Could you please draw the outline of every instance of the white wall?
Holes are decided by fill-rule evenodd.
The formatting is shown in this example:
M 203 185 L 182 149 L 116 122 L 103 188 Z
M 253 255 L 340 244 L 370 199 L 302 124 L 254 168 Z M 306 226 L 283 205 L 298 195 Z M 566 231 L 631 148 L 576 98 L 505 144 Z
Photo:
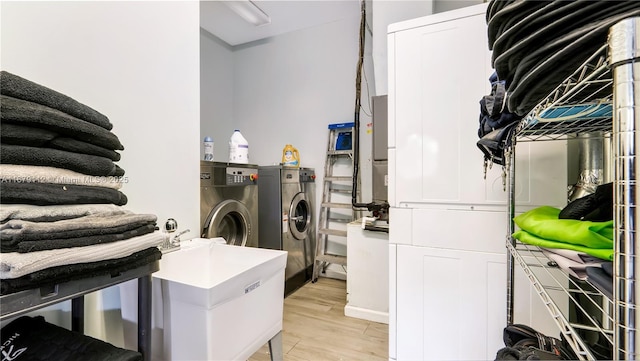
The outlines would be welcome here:
M 157 214 L 159 226 L 169 217 L 176 218 L 181 229 L 192 229 L 191 236 L 197 235 L 199 226 L 199 147 L 200 143 L 199 96 L 199 22 L 198 3 L 194 1 L 138 2 L 13 2 L 1 1 L 1 68 L 66 94 L 108 116 L 114 125 L 113 131 L 125 146 L 119 165 L 125 169 L 128 180 L 122 190 L 130 200 L 125 207 L 135 212 Z M 112 287 L 109 297 L 117 298 L 96 301 L 97 308 L 114 303 L 119 305 L 118 294 Z M 100 336 L 102 325 L 92 333 Z
M 248 44 L 235 51 L 235 85 L 234 98 L 236 123 L 250 143 L 250 161 L 266 165 L 280 162 L 284 145 L 291 144 L 298 148 L 301 155 L 301 165 L 321 169 L 326 149 L 327 124 L 353 121 L 355 70 L 357 58 L 358 19 L 351 19 L 286 34 Z
M 359 17 L 289 33 L 242 46 L 234 52 L 235 75 L 234 104 L 236 124 L 250 144 L 250 162 L 262 165 L 270 165 L 281 161 L 283 147 L 290 143 L 300 151 L 301 166 L 315 168 L 319 174 L 323 172 L 329 123 L 353 122 L 354 113 L 356 68 L 358 49 L 358 33 Z
M 200 28 L 200 94 L 201 104 L 200 135 L 201 141 L 207 136 L 211 136 L 214 140 L 214 160 L 225 162 L 229 159 L 228 141 L 235 128 L 233 103 L 234 87 L 234 57 L 232 47 L 205 30 Z M 200 159 L 203 159 L 204 151 L 201 145 L 200 150 Z
M 407 0 L 374 0 L 372 3 L 372 23 L 373 41 L 372 50 L 375 73 L 376 85 L 376 93 L 379 95 L 384 95 L 388 93 L 388 89 L 387 32 L 388 25 L 393 23 L 428 15 L 433 13 L 433 0 L 417 1 Z
M 387 29 L 390 24 L 402 21 L 474 5 L 487 1 L 485 0 L 426 0 L 422 1 L 408 0 L 373 0 L 371 9 L 373 16 L 372 22 L 373 42 L 373 59 L 375 71 L 376 85 L 375 90 L 378 95 L 384 95 L 388 93 L 388 89 L 387 76 L 388 72 L 387 55 Z
M 434 0 L 433 3 L 434 8 L 433 11 L 434 14 L 461 8 L 476 5 L 481 3 L 488 2 L 488 0 Z

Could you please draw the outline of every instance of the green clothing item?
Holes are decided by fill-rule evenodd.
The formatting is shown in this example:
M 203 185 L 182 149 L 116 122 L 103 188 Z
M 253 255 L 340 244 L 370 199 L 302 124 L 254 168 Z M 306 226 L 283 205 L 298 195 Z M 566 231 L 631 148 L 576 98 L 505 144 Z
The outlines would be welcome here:
M 596 249 L 573 244 L 554 241 L 543 239 L 522 230 L 514 233 L 512 237 L 524 243 L 546 248 L 554 248 L 575 250 L 576 251 L 585 253 L 595 257 L 610 261 L 612 261 L 614 252 L 612 249 Z
M 531 210 L 520 215 L 514 218 L 515 223 L 523 230 L 536 237 L 551 241 L 581 246 L 593 249 L 613 249 L 613 221 L 601 222 L 586 221 L 567 219 L 558 219 L 560 209 L 548 206 L 543 206 Z

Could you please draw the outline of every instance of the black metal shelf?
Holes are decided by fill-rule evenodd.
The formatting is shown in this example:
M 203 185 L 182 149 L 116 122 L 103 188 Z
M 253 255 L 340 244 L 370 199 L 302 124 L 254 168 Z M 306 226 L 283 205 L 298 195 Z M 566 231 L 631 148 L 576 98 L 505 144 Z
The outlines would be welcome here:
M 57 284 L 50 287 L 36 288 L 0 296 L 0 320 L 16 317 L 66 300 L 72 300 L 72 330 L 83 333 L 84 303 L 84 295 L 134 279 L 138 279 L 138 351 L 143 355 L 143 359 L 150 360 L 151 332 L 151 274 L 159 270 L 159 260 L 137 268 L 129 270 L 115 276 L 105 275 L 81 279 Z

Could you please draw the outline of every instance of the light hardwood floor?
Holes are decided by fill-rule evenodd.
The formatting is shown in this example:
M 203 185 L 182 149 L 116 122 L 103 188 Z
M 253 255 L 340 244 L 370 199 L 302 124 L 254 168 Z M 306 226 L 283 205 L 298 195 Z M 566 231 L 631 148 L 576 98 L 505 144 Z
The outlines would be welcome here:
M 283 332 L 283 352 L 285 361 L 348 360 L 388 360 L 388 325 L 345 316 L 344 309 L 346 302 L 346 281 L 320 277 L 316 283 L 308 283 L 284 299 Z M 248 360 L 253 361 L 266 361 L 271 359 L 266 344 Z

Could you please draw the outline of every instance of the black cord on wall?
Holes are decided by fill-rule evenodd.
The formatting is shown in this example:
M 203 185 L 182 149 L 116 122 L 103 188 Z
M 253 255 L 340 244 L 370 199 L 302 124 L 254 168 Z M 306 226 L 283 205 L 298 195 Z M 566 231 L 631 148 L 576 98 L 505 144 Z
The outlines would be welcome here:
M 363 69 L 365 39 L 366 17 L 366 9 L 365 0 L 361 0 L 361 18 L 359 32 L 359 53 L 356 72 L 356 90 L 354 116 L 353 144 L 354 150 L 354 162 L 352 188 L 352 208 L 359 208 L 368 209 L 369 203 L 357 203 L 357 190 L 359 166 L 359 136 L 360 126 L 359 122 L 361 105 L 361 77 Z
M 359 32 L 359 53 L 356 72 L 356 91 L 354 115 L 353 143 L 354 151 L 354 163 L 352 185 L 352 208 L 359 210 L 377 211 L 389 209 L 389 204 L 385 202 L 381 204 L 373 203 L 358 203 L 357 198 L 357 190 L 359 167 L 360 112 L 361 108 L 361 87 L 363 68 L 365 44 L 366 16 L 366 9 L 365 0 L 361 0 L 361 18 Z

